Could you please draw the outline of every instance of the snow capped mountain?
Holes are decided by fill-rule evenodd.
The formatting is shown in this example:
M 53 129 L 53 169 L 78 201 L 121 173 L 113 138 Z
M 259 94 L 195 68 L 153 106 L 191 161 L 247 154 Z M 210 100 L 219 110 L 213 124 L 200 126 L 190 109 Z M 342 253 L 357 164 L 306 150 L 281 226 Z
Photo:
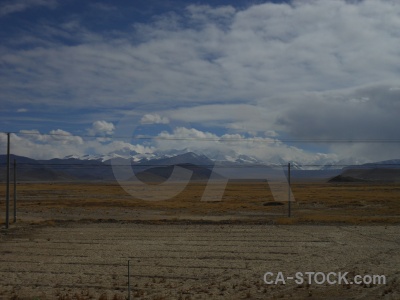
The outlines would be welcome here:
M 82 156 L 72 155 L 66 156 L 65 159 L 74 159 L 94 161 L 98 161 L 104 163 L 110 163 L 112 159 L 119 158 L 129 160 L 135 165 L 157 165 L 189 163 L 200 165 L 206 165 L 210 166 L 215 164 L 227 166 L 234 165 L 262 165 L 274 168 L 285 168 L 289 162 L 292 170 L 338 170 L 350 165 L 360 165 L 366 163 L 350 158 L 346 160 L 340 160 L 336 161 L 327 158 L 325 159 L 321 158 L 314 162 L 303 164 L 295 161 L 288 161 L 280 157 L 274 157 L 272 161 L 263 161 L 255 157 L 238 153 L 233 150 L 226 152 L 211 150 L 195 152 L 190 149 L 186 148 L 184 149 L 173 149 L 166 151 L 161 151 L 149 153 L 138 153 L 134 151 L 127 153 L 110 153 L 103 155 L 86 155 Z M 400 160 L 389 160 L 381 163 L 392 164 L 398 164 Z
M 83 155 L 85 156 L 70 155 L 63 158 L 66 159 L 95 160 L 105 162 L 115 158 L 129 159 L 132 163 L 139 164 L 144 164 L 149 162 L 160 163 L 164 160 L 168 160 L 178 164 L 181 163 L 191 163 L 196 164 L 196 163 L 212 165 L 216 162 L 220 163 L 249 164 L 262 164 L 263 162 L 254 157 L 236 153 L 233 151 L 227 155 L 217 152 L 214 153 L 210 152 L 206 154 L 204 153 L 196 153 L 186 149 L 176 150 L 172 150 L 155 153 L 132 153 L 129 155 L 125 154 L 109 153 L 105 155 Z
M 319 170 L 328 172 L 338 170 L 357 167 L 358 168 L 369 168 L 373 167 L 386 168 L 398 168 L 400 161 L 399 159 L 388 160 L 374 163 L 364 161 L 351 157 L 340 160 L 335 160 L 326 155 L 319 155 L 315 160 L 303 163 L 295 161 L 288 161 L 278 155 L 271 157 L 271 161 L 263 161 L 255 157 L 235 152 L 233 149 L 226 151 L 220 151 L 213 149 L 204 150 L 198 152 L 188 148 L 182 149 L 172 149 L 165 151 L 156 151 L 149 153 L 139 153 L 134 151 L 119 153 L 112 152 L 104 155 L 86 155 L 82 156 L 72 155 L 65 157 L 65 159 L 77 159 L 85 161 L 96 161 L 110 165 L 112 160 L 118 158 L 130 161 L 138 170 L 143 170 L 150 167 L 159 166 L 183 164 L 191 164 L 211 168 L 215 165 L 218 166 L 229 167 L 233 166 L 250 167 L 258 166 L 276 169 L 286 168 L 289 162 L 292 171 L 315 171 Z
M 219 160 L 213 160 L 203 154 L 188 152 L 175 155 L 172 151 L 166 154 L 138 154 L 128 157 L 114 153 L 106 155 L 86 155 L 81 157 L 70 155 L 63 159 L 57 158 L 46 160 L 36 160 L 18 156 L 13 156 L 18 162 L 25 165 L 20 172 L 21 180 L 115 180 L 115 175 L 111 164 L 113 158 L 118 160 L 123 159 L 123 164 L 127 163 L 126 159 L 131 162 L 132 168 L 135 173 L 140 173 L 147 178 L 153 178 L 155 173 L 159 174 L 169 174 L 175 164 L 196 171 L 197 178 L 206 178 L 214 171 L 225 178 L 234 179 L 259 179 L 282 170 L 286 173 L 287 163 L 282 160 L 282 164 L 261 163 L 255 158 L 243 155 L 231 156 L 218 156 Z M 365 180 L 393 180 L 398 177 L 400 166 L 400 160 L 388 160 L 379 162 L 345 166 L 338 162 L 329 161 L 324 165 L 316 165 L 314 169 L 309 165 L 302 165 L 290 160 L 293 178 L 329 179 L 339 175 L 348 176 Z M 0 155 L 1 168 L 5 169 L 6 155 Z
M 158 156 L 151 154 L 143 154 L 137 153 L 129 155 L 125 155 L 116 153 L 108 153 L 110 154 L 102 155 L 83 155 L 85 156 L 69 155 L 63 158 L 66 159 L 75 159 L 84 160 L 97 161 L 104 162 L 109 161 L 116 158 L 120 158 L 130 160 L 135 163 L 140 161 L 144 159 L 156 159 L 159 157 Z
M 158 166 L 167 165 L 190 164 L 207 167 L 212 167 L 214 164 L 214 162 L 204 155 L 199 155 L 193 152 L 188 152 L 186 153 L 168 157 L 165 156 L 163 157 L 151 159 L 143 159 L 138 162 L 137 165 Z
M 104 155 L 83 155 L 85 156 L 70 155 L 63 158 L 66 159 L 77 159 L 87 161 L 109 162 L 113 159 L 118 158 L 130 160 L 135 165 L 156 165 L 177 164 L 188 163 L 206 166 L 213 166 L 214 164 L 221 165 L 269 165 L 273 167 L 281 167 L 281 164 L 270 164 L 262 161 L 254 157 L 242 154 L 238 154 L 233 151 L 229 154 L 217 153 L 207 153 L 208 155 L 201 153 L 198 154 L 187 149 L 181 150 L 172 150 L 164 152 L 154 153 L 147 153 L 143 154 L 139 153 L 131 153 L 131 155 L 123 155 L 115 153 L 111 153 Z M 294 163 L 292 167 L 297 168 Z

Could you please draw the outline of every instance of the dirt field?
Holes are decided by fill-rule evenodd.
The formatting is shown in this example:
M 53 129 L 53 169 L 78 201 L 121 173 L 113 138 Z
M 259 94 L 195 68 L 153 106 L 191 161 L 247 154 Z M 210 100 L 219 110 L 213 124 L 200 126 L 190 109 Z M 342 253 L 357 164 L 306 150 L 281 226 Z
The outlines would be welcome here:
M 400 224 L 400 184 L 333 184 L 297 183 L 293 185 L 292 218 L 287 217 L 288 202 L 278 203 L 269 192 L 267 183 L 229 183 L 221 202 L 200 202 L 204 184 L 194 183 L 182 193 L 168 201 L 144 201 L 134 198 L 114 183 L 22 183 L 18 185 L 18 222 L 0 230 L 0 299 L 127 299 L 128 291 L 127 262 L 131 261 L 131 299 L 400 299 L 400 293 Z M 308 284 L 306 272 L 347 272 L 350 280 L 356 275 L 385 275 L 386 284 L 378 284 Z M 281 273 L 286 278 L 302 272 L 304 281 L 301 285 L 293 279 L 287 279 L 285 284 L 266 284 L 262 278 L 266 272 Z M 1 207 L 0 221 L 4 224 L 4 211 Z
M 13 228 L 5 235 L 3 230 L 0 247 L 1 259 L 0 271 L 1 275 L 0 294 L 1 299 L 43 299 L 125 299 L 128 290 L 127 261 L 131 261 L 132 298 L 137 299 L 334 299 L 400 299 L 400 256 L 398 251 L 400 243 L 399 226 L 316 226 L 298 225 L 294 226 L 213 224 L 170 224 L 95 223 L 69 222 L 47 226 L 22 226 Z M 263 281 L 263 275 L 268 271 L 275 273 L 282 272 L 285 276 L 294 276 L 296 272 L 349 272 L 349 279 L 356 275 L 386 275 L 387 284 L 339 285 L 297 284 L 291 279 L 284 284 L 268 285 Z

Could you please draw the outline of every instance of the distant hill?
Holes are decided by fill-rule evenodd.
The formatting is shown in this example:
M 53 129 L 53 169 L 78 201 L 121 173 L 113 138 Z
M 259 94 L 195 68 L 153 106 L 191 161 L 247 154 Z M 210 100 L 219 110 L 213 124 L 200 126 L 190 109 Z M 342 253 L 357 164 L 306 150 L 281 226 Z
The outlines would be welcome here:
M 91 160 L 82 160 L 77 158 L 69 157 L 64 159 L 36 160 L 20 156 L 11 155 L 11 163 L 16 159 L 17 163 L 17 175 L 18 181 L 97 181 L 102 180 L 111 181 L 115 179 L 111 163 L 111 161 Z M 213 162 L 204 156 L 197 155 L 193 153 L 187 153 L 180 155 L 167 158 L 151 160 L 144 160 L 139 163 L 133 163 L 132 168 L 138 178 L 145 182 L 162 182 L 169 178 L 175 165 L 179 166 L 193 172 L 191 180 L 205 180 L 209 178 L 211 171 L 207 166 L 212 166 Z M 0 181 L 6 181 L 6 155 L 0 155 Z M 115 161 L 116 163 L 127 164 L 126 160 L 120 158 Z M 11 164 L 11 176 L 14 168 Z
M 257 163 L 225 161 L 214 161 L 203 155 L 198 155 L 192 152 L 188 152 L 172 156 L 152 159 L 145 158 L 139 161 L 118 157 L 112 160 L 96 159 L 83 159 L 71 156 L 61 159 L 37 160 L 21 156 L 11 155 L 11 174 L 13 169 L 12 164 L 15 158 L 17 162 L 17 173 L 18 181 L 115 181 L 112 164 L 132 165 L 132 171 L 144 182 L 162 182 L 169 178 L 174 166 L 180 166 L 192 172 L 192 180 L 208 180 L 213 169 L 217 172 L 216 177 L 238 180 L 247 180 L 272 178 L 278 169 L 282 172 L 282 165 L 266 165 Z M 293 180 L 320 180 L 332 182 L 346 182 L 379 181 L 389 182 L 400 181 L 400 160 L 390 160 L 381 162 L 350 166 L 342 169 L 305 170 L 293 168 L 291 174 Z M 0 155 L 0 181 L 5 181 L 6 155 Z M 286 169 L 283 170 L 286 175 Z
M 143 166 L 147 167 L 158 166 L 166 166 L 184 164 L 189 164 L 209 168 L 213 168 L 214 162 L 204 155 L 199 155 L 192 152 L 181 154 L 174 156 L 161 158 L 151 159 L 144 159 L 139 162 L 135 164 L 135 167 Z
M 10 172 L 13 177 L 13 161 L 16 160 L 17 164 L 17 181 L 68 181 L 87 180 L 91 181 L 96 180 L 114 180 L 114 176 L 110 166 L 97 161 L 82 161 L 78 159 L 62 159 L 40 160 L 36 160 L 21 156 L 10 155 L 11 161 L 11 165 Z M 0 181 L 6 181 L 6 163 L 7 159 L 6 155 L 0 155 Z
M 138 179 L 144 182 L 149 182 L 160 183 L 166 181 L 171 175 L 175 166 L 181 167 L 186 169 L 192 172 L 191 181 L 204 181 L 208 180 L 210 176 L 212 171 L 208 168 L 188 163 L 184 163 L 186 164 L 181 164 L 168 166 L 158 167 L 154 167 L 141 172 L 135 174 Z M 214 179 L 223 178 L 222 175 L 214 174 Z
M 373 163 L 369 163 L 361 165 L 352 166 L 344 168 L 340 175 L 334 177 L 329 180 L 329 182 L 400 182 L 400 160 L 388 160 L 380 162 Z
M 37 160 L 22 156 L 11 154 L 10 157 L 10 163 L 12 166 L 14 159 L 19 163 L 25 164 L 29 164 L 38 165 L 39 163 Z M 5 165 L 7 161 L 7 155 L 0 155 L 0 165 Z

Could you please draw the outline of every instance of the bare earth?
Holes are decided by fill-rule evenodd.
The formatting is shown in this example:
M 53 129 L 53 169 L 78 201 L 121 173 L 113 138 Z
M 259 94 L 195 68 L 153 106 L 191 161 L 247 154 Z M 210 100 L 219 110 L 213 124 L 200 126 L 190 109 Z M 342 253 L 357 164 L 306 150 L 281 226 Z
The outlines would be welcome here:
M 4 230 L 4 200 L 0 206 L 0 299 L 102 299 L 128 299 L 128 260 L 131 264 L 131 299 L 400 299 L 400 184 L 358 184 L 296 183 L 292 185 L 293 198 L 291 218 L 287 217 L 289 206 L 285 199 L 277 199 L 271 196 L 266 183 L 239 182 L 228 185 L 221 200 L 217 202 L 201 201 L 205 184 L 191 183 L 184 192 L 167 201 L 144 201 L 134 198 L 114 183 L 18 183 L 18 222 Z M 347 272 L 350 281 L 357 275 L 385 275 L 386 284 L 308 284 L 307 272 Z M 263 279 L 265 272 L 282 273 L 286 282 L 278 284 L 266 284 Z M 302 272 L 304 281 L 301 285 L 286 277 L 294 277 L 297 272 Z M 0 185 L 0 193 L 4 195 L 4 185 Z
M 0 299 L 126 299 L 128 289 L 127 262 L 131 261 L 131 295 L 136 299 L 341 299 L 400 299 L 400 257 L 399 252 L 400 238 L 398 225 L 386 226 L 327 226 L 303 225 L 207 224 L 163 223 L 158 224 L 118 222 L 112 223 L 67 222 L 55 224 L 13 227 L 8 232 L 2 231 L 0 248 L 1 258 Z M 336 285 L 298 284 L 289 279 L 286 284 L 268 285 L 263 282 L 263 275 L 268 271 L 275 273 L 282 272 L 285 276 L 294 276 L 296 272 L 349 272 L 350 279 L 355 275 L 385 275 L 387 283 L 380 285 Z

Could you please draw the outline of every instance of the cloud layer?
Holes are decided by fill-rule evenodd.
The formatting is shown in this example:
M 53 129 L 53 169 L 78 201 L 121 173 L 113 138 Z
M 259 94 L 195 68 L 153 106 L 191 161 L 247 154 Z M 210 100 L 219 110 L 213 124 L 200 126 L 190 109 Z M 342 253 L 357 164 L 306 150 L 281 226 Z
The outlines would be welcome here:
M 399 69 L 400 53 L 400 2 L 393 0 L 367 0 L 363 1 L 293 1 L 289 3 L 265 3 L 242 8 L 227 6 L 188 5 L 185 9 L 175 9 L 158 15 L 146 22 L 131 21 L 118 28 L 95 30 L 77 11 L 55 23 L 51 21 L 39 22 L 27 30 L 22 30 L 4 39 L 0 48 L 0 81 L 1 103 L 15 111 L 23 107 L 27 119 L 38 108 L 57 114 L 60 109 L 74 108 L 79 120 L 87 119 L 83 111 L 106 115 L 107 123 L 95 123 L 88 133 L 96 134 L 113 132 L 120 116 L 132 111 L 141 116 L 141 124 L 166 124 L 176 122 L 186 123 L 189 130 L 200 126 L 212 135 L 215 129 L 223 130 L 230 134 L 251 135 L 262 139 L 273 136 L 283 140 L 303 139 L 308 141 L 345 139 L 369 141 L 352 145 L 329 144 L 325 150 L 342 158 L 357 156 L 367 159 L 398 157 L 397 129 L 400 125 L 397 113 L 400 109 Z M 14 11 L 23 11 L 34 5 L 56 8 L 55 1 L 33 0 L 29 2 L 1 5 L 0 19 L 11 16 Z M 124 7 L 115 6 L 107 11 L 110 18 L 119 14 Z M 99 12 L 99 7 L 91 6 L 92 13 Z M 379 139 L 385 142 L 371 142 Z
M 134 143 L 130 137 L 102 137 L 106 130 L 100 130 L 97 137 L 73 135 L 69 132 L 59 129 L 51 131 L 47 134 L 34 130 L 23 130 L 15 134 L 11 134 L 11 143 L 12 153 L 28 157 L 39 159 L 61 158 L 71 155 L 82 157 L 89 154 L 94 157 L 120 155 L 126 156 L 139 154 L 139 157 L 151 158 L 156 154 L 167 154 L 174 150 L 192 151 L 197 153 L 206 155 L 214 159 L 226 160 L 235 159 L 242 155 L 250 156 L 267 163 L 285 163 L 289 161 L 296 161 L 305 164 L 323 164 L 337 161 L 337 156 L 318 153 L 308 152 L 293 146 L 288 146 L 275 138 L 248 137 L 238 134 L 228 134 L 218 135 L 213 133 L 185 127 L 176 127 L 171 131 L 163 131 L 156 136 L 146 141 L 145 145 L 140 142 Z M 100 124 L 102 129 L 114 128 L 112 124 L 102 121 L 93 123 L 87 131 L 92 133 L 98 129 Z M 7 135 L 0 133 L 0 149 L 6 149 Z
M 400 4 L 395 1 L 382 1 L 368 0 L 352 4 L 342 1 L 298 1 L 291 4 L 269 4 L 255 5 L 239 12 L 232 7 L 189 6 L 182 15 L 172 14 L 161 15 L 155 22 L 144 24 L 132 24 L 133 31 L 97 32 L 88 30 L 79 19 L 58 24 L 39 25 L 31 31 L 7 40 L 2 48 L 2 90 L 19 102 L 33 100 L 47 104 L 67 105 L 71 100 L 73 105 L 112 107 L 141 102 L 158 102 L 164 106 L 167 100 L 176 102 L 253 101 L 268 101 L 269 97 L 300 91 L 317 91 L 339 89 L 397 79 L 399 72 L 397 65 L 399 57 L 398 43 L 400 36 Z M 26 91 L 25 100 L 14 94 L 16 87 Z M 15 44 L 22 46 L 16 51 L 10 51 Z M 61 42 L 61 38 L 71 42 Z
M 53 8 L 57 5 L 55 0 L 14 0 L 12 1 L 3 1 L 6 3 L 3 3 L 0 7 L 0 17 L 6 16 L 6 15 L 24 11 L 28 9 L 33 7 L 42 6 L 46 7 Z

